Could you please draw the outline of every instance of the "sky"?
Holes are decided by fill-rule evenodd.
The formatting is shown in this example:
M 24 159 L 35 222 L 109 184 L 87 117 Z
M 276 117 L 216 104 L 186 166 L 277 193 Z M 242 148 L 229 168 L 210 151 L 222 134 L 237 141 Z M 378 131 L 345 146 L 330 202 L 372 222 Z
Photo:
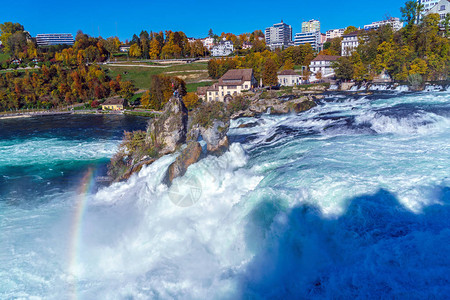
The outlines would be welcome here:
M 185 32 L 188 37 L 201 38 L 206 36 L 210 27 L 219 36 L 223 31 L 238 34 L 266 28 L 282 20 L 293 27 L 293 35 L 301 30 L 301 22 L 316 18 L 321 21 L 321 31 L 338 28 L 344 28 L 351 25 L 358 27 L 376 21 L 384 20 L 386 16 L 401 17 L 400 10 L 406 0 L 396 0 L 358 1 L 354 0 L 340 1 L 323 0 L 309 1 L 299 0 L 271 1 L 267 0 L 253 1 L 200 1 L 194 0 L 190 1 L 174 0 L 165 1 L 141 0 L 127 1 L 81 0 L 75 1 L 53 0 L 49 1 L 21 0 L 19 5 L 14 1 L 2 1 L 0 12 L 0 23 L 9 21 L 21 23 L 25 28 L 33 36 L 39 33 L 72 33 L 74 36 L 79 29 L 92 36 L 100 36 L 104 37 L 117 36 L 123 41 L 132 39 L 133 33 L 138 35 L 142 30 L 153 31 L 169 30 Z

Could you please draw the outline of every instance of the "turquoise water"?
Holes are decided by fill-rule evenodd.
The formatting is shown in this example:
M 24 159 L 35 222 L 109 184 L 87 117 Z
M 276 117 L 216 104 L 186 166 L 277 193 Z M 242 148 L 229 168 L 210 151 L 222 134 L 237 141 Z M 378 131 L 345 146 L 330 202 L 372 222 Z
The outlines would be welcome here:
M 105 163 L 116 149 L 124 128 L 145 126 L 145 122 L 134 119 L 104 120 L 85 124 L 64 119 L 34 120 L 20 131 L 20 120 L 9 120 L 8 134 L 2 129 L 0 144 L 0 229 L 0 298 L 91 299 L 213 299 L 384 298 L 446 298 L 450 290 L 450 261 L 447 257 L 450 247 L 450 92 L 418 93 L 383 92 L 370 96 L 330 94 L 314 109 L 298 115 L 272 116 L 234 120 L 229 134 L 232 144 L 229 151 L 220 157 L 208 157 L 191 166 L 184 177 L 176 179 L 170 189 L 161 182 L 167 167 L 175 156 L 165 156 L 125 182 L 106 187 L 86 183 L 87 175 L 104 174 Z M 254 128 L 237 128 L 243 122 L 258 122 Z

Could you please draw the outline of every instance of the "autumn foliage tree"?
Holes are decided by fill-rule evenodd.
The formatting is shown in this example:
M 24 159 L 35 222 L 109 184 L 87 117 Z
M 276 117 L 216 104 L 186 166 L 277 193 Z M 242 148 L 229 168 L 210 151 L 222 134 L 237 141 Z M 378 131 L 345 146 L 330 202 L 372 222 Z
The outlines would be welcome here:
M 150 97 L 148 107 L 155 110 L 161 110 L 163 107 L 174 94 L 176 92 L 182 97 L 186 95 L 186 86 L 185 82 L 181 79 L 177 77 L 166 76 L 162 75 L 152 75 L 152 84 L 150 90 Z

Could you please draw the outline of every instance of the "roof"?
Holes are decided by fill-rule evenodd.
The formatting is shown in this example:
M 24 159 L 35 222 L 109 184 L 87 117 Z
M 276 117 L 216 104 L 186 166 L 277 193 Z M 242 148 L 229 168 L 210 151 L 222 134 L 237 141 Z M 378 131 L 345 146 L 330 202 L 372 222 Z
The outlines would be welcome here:
M 240 85 L 245 81 L 252 81 L 253 77 L 253 70 L 251 69 L 234 69 L 227 71 L 219 80 L 219 85 L 221 86 L 236 85 Z
M 360 30 L 356 30 L 358 31 L 353 31 L 353 32 L 346 34 L 343 35 L 343 37 L 350 36 L 356 36 L 362 31 Z
M 207 90 L 208 90 L 208 87 L 206 86 L 202 87 L 197 87 L 197 94 L 200 95 L 205 95 Z
M 284 70 L 280 72 L 279 75 L 298 75 L 298 76 L 300 75 L 293 70 Z
M 327 55 L 318 55 L 317 57 L 312 60 L 315 61 L 335 61 L 339 59 L 340 57 L 341 56 Z
M 205 90 L 210 91 L 218 91 L 218 85 L 219 84 L 215 83 L 211 86 L 207 87 L 207 89 Z
M 108 98 L 110 99 L 106 99 L 106 101 L 101 105 L 124 105 L 125 99 L 121 98 Z

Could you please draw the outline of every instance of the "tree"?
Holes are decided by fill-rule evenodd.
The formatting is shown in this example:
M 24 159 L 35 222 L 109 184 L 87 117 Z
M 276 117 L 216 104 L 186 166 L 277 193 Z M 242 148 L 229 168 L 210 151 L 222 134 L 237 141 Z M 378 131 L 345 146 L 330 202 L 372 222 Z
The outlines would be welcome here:
M 147 91 L 142 95 L 141 100 L 141 105 L 145 107 L 143 108 L 148 108 L 150 103 L 150 93 L 151 92 Z
M 197 94 L 195 93 L 189 92 L 184 96 L 183 101 L 186 107 L 191 110 L 192 109 L 198 104 L 199 98 Z
M 336 78 L 343 80 L 348 80 L 352 79 L 353 75 L 353 66 L 351 60 L 347 57 L 342 57 L 332 64 L 332 66 L 336 74 Z
M 209 29 L 208 33 L 208 37 L 213 38 L 214 36 L 213 30 L 211 29 Z
M 125 98 L 125 99 L 129 99 L 132 98 L 136 89 L 132 83 L 131 81 L 124 81 L 120 83 L 120 89 L 119 94 Z
M 344 34 L 344 35 L 354 32 L 358 30 L 358 28 L 354 26 L 349 26 L 345 29 Z
M 156 59 L 159 57 L 161 48 L 159 43 L 157 39 L 155 38 L 151 40 L 150 45 L 150 49 L 149 53 L 150 59 Z
M 0 42 L 1 40 L 3 46 L 6 53 L 11 53 L 11 51 L 9 43 L 9 38 L 14 34 L 18 32 L 23 32 L 24 30 L 24 26 L 18 23 L 6 22 L 2 24 L 0 24 Z
M 275 62 L 270 58 L 268 59 L 267 59 L 264 65 L 264 68 L 262 76 L 263 84 L 266 86 L 272 86 L 277 84 L 278 83 L 278 79 L 277 74 L 278 68 Z
M 141 57 L 141 53 L 142 54 L 140 46 L 137 44 L 132 44 L 130 47 L 130 48 L 129 52 L 130 56 L 135 57 Z
M 445 37 L 449 38 L 450 36 L 450 13 L 447 13 L 444 20 L 442 24 L 443 24 Z
M 410 27 L 415 23 L 419 21 L 424 7 L 423 5 L 414 0 L 410 0 L 405 3 L 405 6 L 400 9 L 400 10 L 402 14 L 402 20 L 406 22 L 407 22 L 407 26 Z
M 418 58 L 416 58 L 412 63 L 410 67 L 409 75 L 415 74 L 424 75 L 427 73 L 428 68 L 427 63 L 425 60 Z
M 316 79 L 320 80 L 319 81 L 323 78 L 322 73 L 320 70 L 318 71 L 317 71 L 315 75 Z
M 283 70 L 290 70 L 294 69 L 294 64 L 291 58 L 290 58 L 286 59 L 286 60 L 283 66 Z

